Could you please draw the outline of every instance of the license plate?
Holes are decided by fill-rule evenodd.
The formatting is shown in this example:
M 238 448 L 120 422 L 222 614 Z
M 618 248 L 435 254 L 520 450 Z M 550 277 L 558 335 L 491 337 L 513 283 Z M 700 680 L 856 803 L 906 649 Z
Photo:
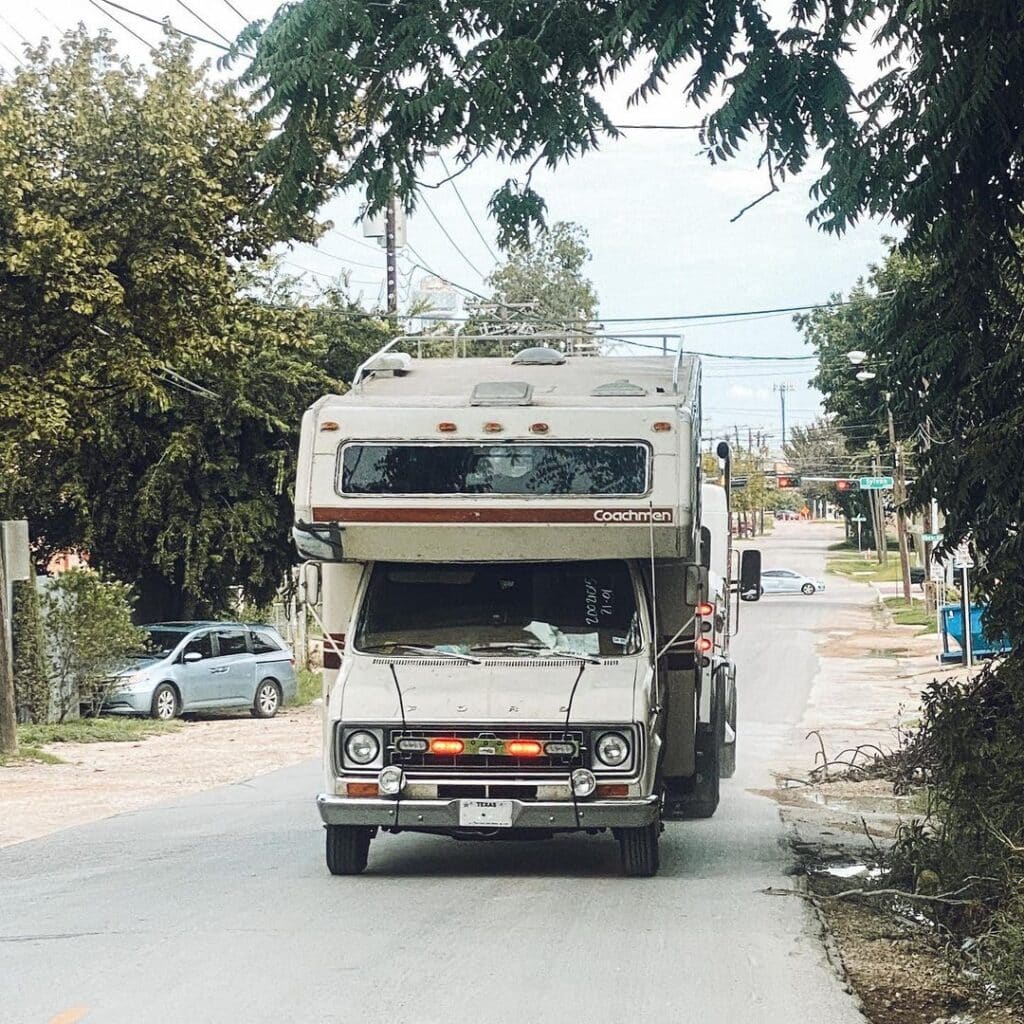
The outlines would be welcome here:
M 512 800 L 468 800 L 464 799 L 459 801 L 459 822 L 462 827 L 512 827 Z

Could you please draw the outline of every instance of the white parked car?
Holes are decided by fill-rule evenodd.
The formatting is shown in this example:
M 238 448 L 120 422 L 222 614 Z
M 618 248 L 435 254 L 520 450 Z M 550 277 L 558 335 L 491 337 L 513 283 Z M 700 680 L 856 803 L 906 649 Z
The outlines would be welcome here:
M 809 596 L 824 591 L 825 585 L 823 580 L 812 578 L 788 569 L 766 569 L 761 572 L 761 591 L 762 595 L 776 594 L 801 593 Z

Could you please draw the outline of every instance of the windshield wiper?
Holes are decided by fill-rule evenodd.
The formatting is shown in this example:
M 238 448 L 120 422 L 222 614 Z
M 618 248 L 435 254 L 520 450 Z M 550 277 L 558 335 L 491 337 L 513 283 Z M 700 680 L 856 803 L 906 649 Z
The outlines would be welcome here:
M 476 658 L 471 655 L 447 650 L 439 650 L 435 648 L 430 648 L 404 644 L 396 644 L 391 646 L 392 651 L 397 650 L 410 651 L 424 656 L 437 657 L 446 657 L 456 660 L 465 661 L 474 664 L 480 664 L 480 659 Z
M 469 647 L 471 651 L 508 650 L 531 654 L 536 657 L 559 657 L 578 661 L 582 660 L 592 664 L 599 664 L 601 659 L 586 653 L 577 653 L 549 648 L 534 644 L 510 642 L 504 643 L 499 642 Z

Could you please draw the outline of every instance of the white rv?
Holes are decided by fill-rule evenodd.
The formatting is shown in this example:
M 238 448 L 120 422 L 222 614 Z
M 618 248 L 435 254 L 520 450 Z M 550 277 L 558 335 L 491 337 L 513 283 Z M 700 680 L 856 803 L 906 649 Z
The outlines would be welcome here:
M 302 556 L 317 564 L 325 633 L 324 781 L 317 803 L 326 828 L 327 865 L 333 874 L 359 873 L 377 832 L 421 831 L 472 839 L 543 838 L 564 831 L 613 832 L 627 875 L 654 875 L 663 822 L 714 813 L 720 774 L 729 772 L 735 740 L 735 676 L 727 654 L 736 594 L 758 597 L 759 556 L 746 552 L 739 585 L 734 584 L 728 534 L 727 489 L 702 483 L 700 469 L 700 367 L 697 357 L 636 358 L 572 357 L 544 345 L 507 357 L 414 359 L 399 350 L 417 343 L 399 338 L 361 366 L 347 395 L 319 399 L 303 419 L 296 496 L 295 542 Z

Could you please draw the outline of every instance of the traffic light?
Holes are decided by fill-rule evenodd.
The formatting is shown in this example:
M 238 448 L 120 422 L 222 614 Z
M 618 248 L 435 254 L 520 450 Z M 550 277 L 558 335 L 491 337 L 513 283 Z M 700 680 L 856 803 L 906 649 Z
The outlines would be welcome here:
M 777 485 L 779 489 L 795 489 L 800 487 L 802 479 L 798 476 L 788 475 L 779 475 L 777 479 Z
M 857 489 L 857 481 L 849 479 L 840 479 L 835 481 L 836 490 L 839 492 L 848 492 Z

